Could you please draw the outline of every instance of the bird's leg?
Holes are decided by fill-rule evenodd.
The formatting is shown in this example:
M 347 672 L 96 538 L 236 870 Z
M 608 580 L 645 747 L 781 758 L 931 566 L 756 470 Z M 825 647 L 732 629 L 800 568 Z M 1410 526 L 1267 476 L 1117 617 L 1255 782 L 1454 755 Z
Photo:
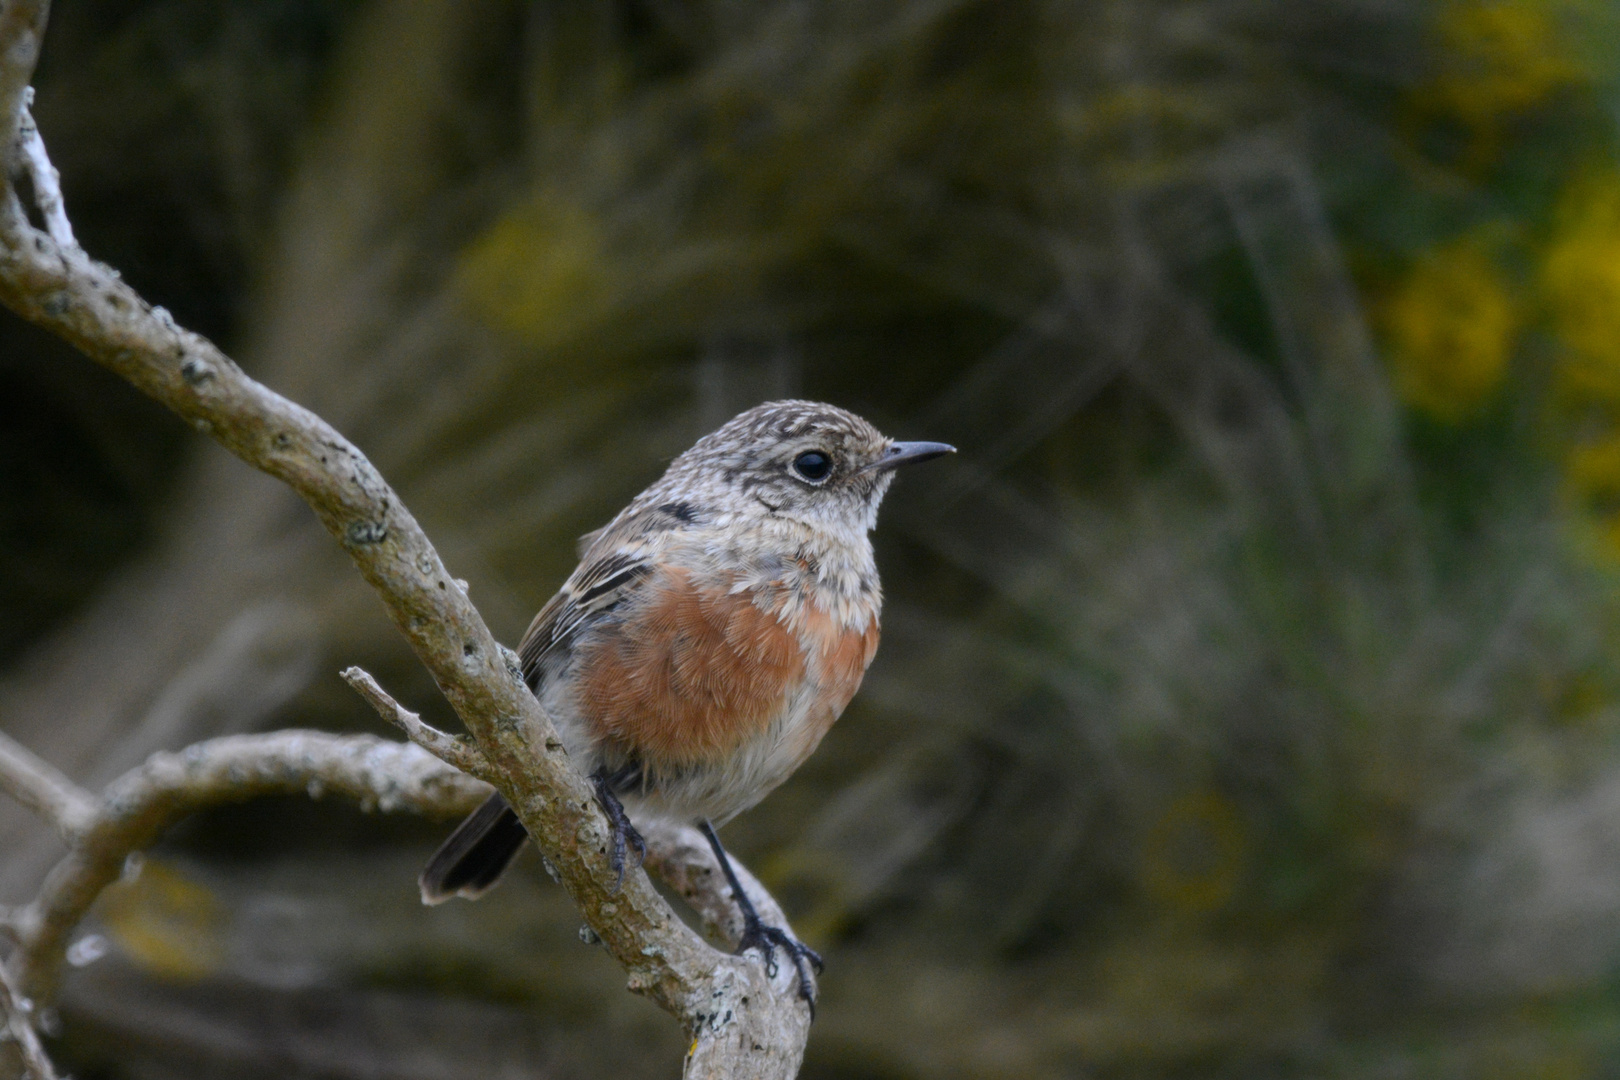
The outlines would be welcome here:
M 595 789 L 597 797 L 610 823 L 613 845 L 610 857 L 610 864 L 618 876 L 614 892 L 622 888 L 627 844 L 637 851 L 638 865 L 646 858 L 646 847 L 644 839 L 631 821 L 611 786 L 609 777 L 605 771 L 600 770 L 590 776 Z
M 812 949 L 795 939 L 782 928 L 764 924 L 744 890 L 712 825 L 706 819 L 697 823 L 717 859 L 744 921 L 744 929 L 737 949 L 739 953 L 756 946 L 764 957 L 767 975 L 774 977 L 777 971 L 774 953 L 778 946 L 792 958 L 798 977 L 800 997 L 808 1004 L 813 1020 L 816 1004 L 810 976 L 811 967 L 818 975 L 824 968 L 822 957 Z

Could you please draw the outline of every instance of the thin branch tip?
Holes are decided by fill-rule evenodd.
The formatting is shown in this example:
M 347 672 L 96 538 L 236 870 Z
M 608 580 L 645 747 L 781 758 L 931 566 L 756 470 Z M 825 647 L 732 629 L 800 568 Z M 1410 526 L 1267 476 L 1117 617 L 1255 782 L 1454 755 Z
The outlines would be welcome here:
M 383 689 L 370 673 L 355 664 L 339 672 L 341 677 L 386 721 L 401 730 L 412 743 L 416 744 L 446 763 L 471 775 L 484 778 L 493 772 L 483 754 L 468 742 L 435 728 L 421 720 L 420 715 L 407 709 Z
M 25 1076 L 30 1080 L 57 1080 L 57 1074 L 33 1024 L 33 1003 L 21 993 L 12 975 L 4 963 L 0 961 L 0 1037 L 0 1041 L 10 1041 L 17 1046 Z
M 31 181 L 35 203 L 48 234 L 57 245 L 67 250 L 78 250 L 78 245 L 66 212 L 60 188 L 60 174 L 51 163 L 43 140 L 31 113 L 33 89 L 26 87 L 18 118 L 17 149 L 21 165 Z
M 50 824 L 60 837 L 71 844 L 94 823 L 98 815 L 98 800 L 51 765 L 4 733 L 0 731 L 0 792 L 5 792 Z
M 105 807 L 58 866 L 48 875 L 39 895 L 25 909 L 9 913 L 11 930 L 19 945 L 8 958 L 22 992 L 37 1001 L 48 1001 L 58 987 L 61 968 L 73 932 L 103 890 L 126 873 L 130 858 L 149 846 L 172 824 L 198 809 L 259 796 L 334 793 L 379 810 L 450 816 L 468 813 L 488 796 L 488 786 L 413 744 L 367 735 L 343 735 L 307 730 L 284 730 L 264 734 L 225 736 L 196 743 L 178 752 L 159 752 L 108 785 L 99 804 Z
M 212 343 L 190 334 L 78 247 L 62 203 L 59 180 L 30 111 L 30 89 L 50 0 L 3 0 L 0 20 L 0 302 L 76 347 L 203 431 L 250 465 L 287 483 L 308 503 L 378 596 L 477 743 L 439 731 L 399 704 L 366 671 L 351 665 L 341 675 L 383 718 L 404 731 L 410 743 L 305 731 L 226 737 L 150 758 L 95 797 L 14 742 L 0 735 L 0 786 L 56 826 L 72 848 L 28 907 L 6 914 L 17 943 L 0 970 L 1 1028 L 24 1042 L 25 1065 L 38 1080 L 56 1080 L 34 1032 L 25 1000 L 47 1001 L 56 987 L 69 937 L 102 889 L 119 877 L 128 855 L 150 844 L 173 820 L 204 806 L 261 795 L 333 790 L 383 809 L 468 813 L 497 780 L 606 947 L 631 974 L 632 987 L 654 999 L 696 1034 L 684 1066 L 687 1080 L 791 1080 L 802 1058 L 810 1021 L 792 988 L 771 980 L 755 957 L 719 954 L 682 923 L 639 874 L 620 891 L 607 890 L 600 860 L 581 841 L 581 829 L 597 811 L 588 783 L 560 755 L 536 754 L 533 747 L 556 739 L 552 724 L 469 599 L 464 582 L 445 590 L 441 561 L 421 527 L 361 451 L 317 415 L 251 379 Z M 703 896 L 709 922 L 729 927 L 730 911 L 695 851 L 682 861 L 692 896 Z M 762 913 L 775 905 L 751 877 L 741 883 Z M 37 213 L 25 212 L 14 181 L 28 176 Z

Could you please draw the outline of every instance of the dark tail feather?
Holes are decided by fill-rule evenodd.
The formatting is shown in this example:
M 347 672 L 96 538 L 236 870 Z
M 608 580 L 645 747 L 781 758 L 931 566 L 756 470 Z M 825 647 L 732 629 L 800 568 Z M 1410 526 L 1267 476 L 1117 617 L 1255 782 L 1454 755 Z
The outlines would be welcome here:
M 424 904 L 435 905 L 458 895 L 475 900 L 496 883 L 527 839 L 527 833 L 505 799 L 497 792 L 460 824 L 434 854 L 418 879 Z

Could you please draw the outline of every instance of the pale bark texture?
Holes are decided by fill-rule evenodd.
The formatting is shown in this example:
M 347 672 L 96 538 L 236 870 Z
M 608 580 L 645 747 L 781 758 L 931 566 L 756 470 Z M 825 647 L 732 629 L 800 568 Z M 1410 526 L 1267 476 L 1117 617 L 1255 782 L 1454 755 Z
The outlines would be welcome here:
M 181 327 L 75 244 L 52 170 L 28 110 L 28 88 L 47 8 L 18 1 L 0 14 L 0 111 L 10 176 L 26 173 L 42 228 L 35 227 L 15 190 L 8 185 L 0 212 L 0 300 L 19 315 L 56 334 L 173 411 L 248 464 L 286 483 L 306 502 L 359 570 L 473 737 L 474 748 L 422 725 L 360 673 L 350 680 L 425 748 L 475 772 L 506 795 L 594 933 L 624 968 L 630 990 L 647 996 L 675 1017 L 691 1036 L 685 1075 L 692 1077 L 790 1077 L 797 1072 L 811 1017 L 786 966 L 770 979 L 757 956 L 720 953 L 682 923 L 639 871 L 620 876 L 608 864 L 608 827 L 589 785 L 571 766 L 550 722 L 525 685 L 514 654 L 496 641 L 407 508 L 362 452 L 322 419 L 250 378 L 210 341 Z M 314 784 L 384 807 L 439 811 L 470 806 L 484 786 L 409 747 L 291 731 L 267 736 L 214 741 L 156 756 L 92 797 L 10 740 L 0 746 L 0 785 L 50 820 L 71 848 L 34 901 L 9 921 L 18 943 L 6 963 L 23 994 L 42 1002 L 52 993 L 67 938 L 100 890 L 117 878 L 127 858 L 190 809 L 260 793 L 306 791 Z M 712 923 L 726 905 L 713 866 L 679 833 L 651 862 L 666 869 Z M 9 1015 L 27 1027 L 26 1010 L 19 1004 Z M 760 892 L 761 910 L 780 915 Z

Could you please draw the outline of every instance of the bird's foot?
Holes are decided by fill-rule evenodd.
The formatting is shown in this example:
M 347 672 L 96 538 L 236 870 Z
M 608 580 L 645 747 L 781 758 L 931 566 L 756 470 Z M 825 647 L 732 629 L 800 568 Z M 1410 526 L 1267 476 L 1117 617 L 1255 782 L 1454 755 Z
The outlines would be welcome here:
M 744 898 L 739 897 L 745 924 L 737 950 L 739 954 L 756 947 L 763 956 L 767 976 L 774 978 L 779 970 L 775 955 L 776 948 L 782 949 L 793 963 L 798 978 L 799 996 L 807 1003 L 813 1020 L 816 1004 L 814 986 L 810 974 L 812 968 L 817 975 L 824 971 L 824 960 L 817 952 L 790 935 L 782 928 L 764 924 L 753 910 L 751 904 Z
M 591 776 L 598 800 L 609 821 L 612 834 L 612 848 L 610 854 L 610 865 L 617 875 L 614 892 L 621 890 L 625 871 L 627 849 L 633 846 L 637 855 L 637 866 L 644 862 L 647 852 L 645 840 L 634 826 L 624 809 L 622 804 L 609 785 L 608 779 L 602 772 Z
M 775 950 L 780 947 L 793 962 L 798 979 L 799 995 L 807 1004 L 812 1021 L 815 1015 L 816 995 L 810 973 L 812 969 L 819 974 L 824 968 L 824 962 L 819 954 L 793 937 L 783 928 L 767 925 L 761 919 L 742 886 L 721 843 L 711 824 L 704 819 L 697 824 L 706 838 L 729 885 L 733 898 L 744 921 L 744 928 L 736 950 L 739 954 L 756 947 L 764 958 L 767 976 L 774 978 L 779 969 L 775 957 Z

